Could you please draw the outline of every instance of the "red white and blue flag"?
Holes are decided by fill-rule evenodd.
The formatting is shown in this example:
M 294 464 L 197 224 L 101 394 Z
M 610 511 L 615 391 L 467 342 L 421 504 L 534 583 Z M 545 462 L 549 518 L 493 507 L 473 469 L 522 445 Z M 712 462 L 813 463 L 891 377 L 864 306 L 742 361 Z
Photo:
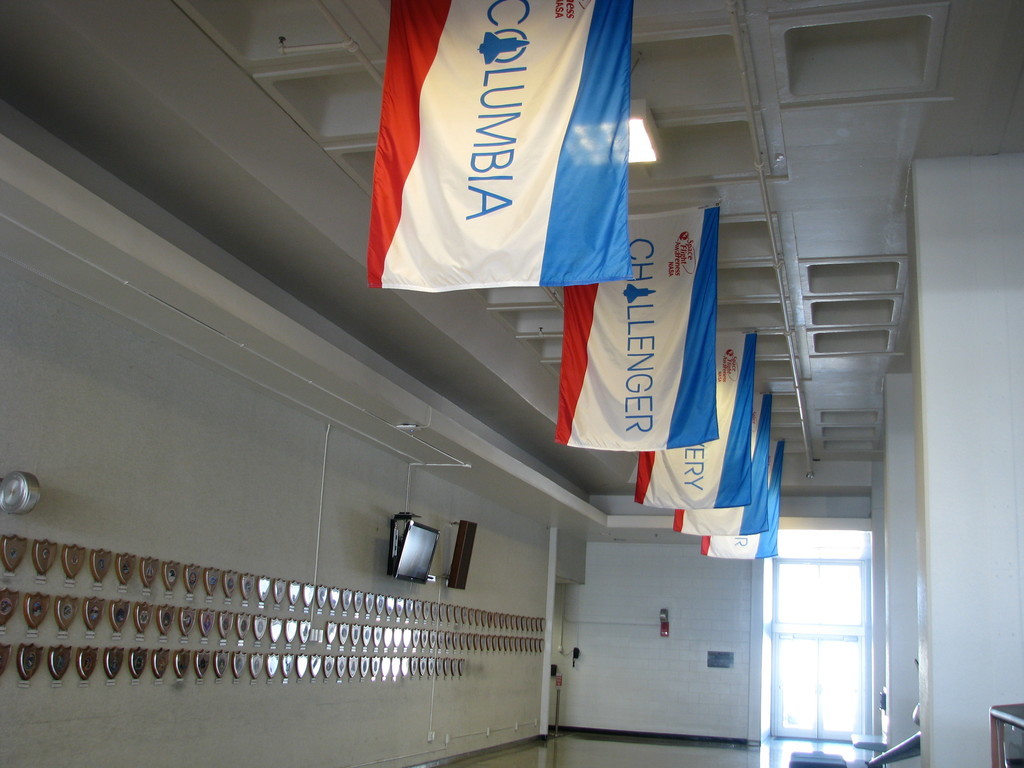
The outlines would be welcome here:
M 743 559 L 769 558 L 777 556 L 779 550 L 777 546 L 781 503 L 781 481 L 784 451 L 784 441 L 779 441 L 776 445 L 766 497 L 766 509 L 768 517 L 768 528 L 763 533 L 746 536 L 706 536 L 702 538 L 701 551 L 703 555 L 720 558 Z
M 520 0 L 393 0 L 371 207 L 368 253 L 368 284 L 375 287 L 436 291 L 496 286 L 575 285 L 630 278 L 627 218 L 627 170 L 632 0 L 573 0 L 535 4 Z
M 661 508 L 702 509 L 735 507 L 747 505 L 751 500 L 751 446 L 754 376 L 757 337 L 755 333 L 721 332 L 717 335 L 716 359 L 717 363 L 716 402 L 720 439 L 693 446 L 655 452 L 643 452 L 639 455 L 635 499 L 637 503 Z
M 630 253 L 632 273 L 630 281 L 567 287 L 564 292 L 564 328 L 556 441 L 571 446 L 605 450 L 652 451 L 700 444 L 719 437 L 716 401 L 715 337 L 717 318 L 717 256 L 719 211 L 718 207 L 630 217 Z
M 673 527 L 680 532 L 697 535 L 747 535 L 760 533 L 768 529 L 768 512 L 766 504 L 768 484 L 772 397 L 771 393 L 762 394 L 760 408 L 752 415 L 757 424 L 753 434 L 751 473 L 751 494 L 749 503 L 739 507 L 676 510 Z

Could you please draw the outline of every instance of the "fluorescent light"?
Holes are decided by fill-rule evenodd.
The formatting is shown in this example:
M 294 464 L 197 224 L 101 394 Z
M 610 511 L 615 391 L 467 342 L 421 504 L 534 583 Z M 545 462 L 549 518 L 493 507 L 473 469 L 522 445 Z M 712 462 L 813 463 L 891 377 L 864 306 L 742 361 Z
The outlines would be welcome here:
M 629 122 L 629 150 L 628 163 L 654 162 L 658 160 L 654 135 L 654 123 L 650 112 L 647 108 L 645 100 L 640 99 L 631 101 L 631 116 Z

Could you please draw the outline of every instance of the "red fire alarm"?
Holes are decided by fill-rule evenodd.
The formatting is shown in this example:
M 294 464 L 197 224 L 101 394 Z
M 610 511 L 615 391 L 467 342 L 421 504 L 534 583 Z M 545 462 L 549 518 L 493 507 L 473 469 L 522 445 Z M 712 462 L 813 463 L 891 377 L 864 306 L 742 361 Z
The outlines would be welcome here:
M 670 627 L 668 613 L 668 609 L 660 609 L 660 635 L 663 637 L 668 637 L 670 633 Z

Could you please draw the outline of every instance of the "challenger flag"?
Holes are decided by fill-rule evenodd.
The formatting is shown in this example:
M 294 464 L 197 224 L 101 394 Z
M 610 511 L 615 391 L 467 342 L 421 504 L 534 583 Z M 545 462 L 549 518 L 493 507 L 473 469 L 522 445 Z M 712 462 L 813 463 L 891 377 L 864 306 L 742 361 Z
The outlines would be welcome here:
M 781 480 L 784 450 L 784 441 L 779 441 L 776 445 L 766 497 L 766 507 L 768 515 L 768 529 L 761 533 L 748 536 L 706 536 L 702 538 L 701 554 L 713 557 L 739 559 L 771 558 L 778 555 L 777 547 L 781 497 Z
M 371 205 L 368 255 L 369 286 L 434 291 L 500 286 L 585 284 L 630 278 L 627 218 L 627 168 L 632 0 L 588 0 L 532 4 L 523 0 L 393 0 Z
M 725 332 L 717 334 L 717 379 L 716 398 L 719 433 L 725 437 L 718 440 L 697 445 L 656 452 L 642 452 L 639 457 L 635 497 L 636 503 L 665 508 L 708 509 L 744 506 L 751 502 L 751 443 L 754 375 L 757 336 L 753 333 Z
M 683 533 L 699 535 L 747 535 L 760 533 L 768 529 L 768 512 L 766 504 L 768 484 L 772 394 L 762 394 L 760 409 L 754 414 L 757 424 L 753 437 L 751 473 L 751 501 L 743 507 L 676 510 L 674 529 Z
M 697 445 L 719 437 L 716 398 L 715 336 L 717 317 L 717 254 L 719 209 L 715 207 L 630 218 L 632 276 L 630 281 L 566 287 L 564 294 L 564 328 L 556 442 L 578 447 L 610 450 L 647 451 Z

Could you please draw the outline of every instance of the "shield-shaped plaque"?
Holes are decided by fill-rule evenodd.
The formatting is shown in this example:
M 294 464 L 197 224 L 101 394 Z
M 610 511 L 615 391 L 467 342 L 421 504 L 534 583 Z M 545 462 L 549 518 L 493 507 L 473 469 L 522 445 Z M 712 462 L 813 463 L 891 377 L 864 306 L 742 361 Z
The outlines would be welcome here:
M 244 652 L 234 652 L 231 657 L 231 666 L 232 674 L 235 679 L 240 679 L 246 667 L 247 661 L 247 654 Z
M 150 665 L 155 678 L 162 679 L 167 669 L 170 659 L 170 653 L 168 649 L 164 648 L 152 650 L 150 657 Z
M 461 677 L 464 672 L 465 659 L 461 658 L 457 660 L 456 669 L 457 675 Z
M 238 581 L 238 577 L 237 573 L 230 571 L 223 571 L 221 578 L 221 584 L 223 593 L 226 598 L 231 598 L 235 591 Z
M 32 561 L 37 573 L 41 576 L 46 574 L 55 560 L 58 544 L 47 540 L 35 540 L 32 549 Z
M 48 651 L 47 658 L 48 667 L 52 678 L 59 681 L 70 667 L 73 649 L 69 646 L 51 646 Z
M 382 679 L 385 679 L 391 675 L 392 663 L 392 659 L 389 657 L 383 657 L 380 661 Z M 397 670 L 398 659 L 395 659 L 396 672 Z
M 401 629 L 395 628 L 393 635 L 392 644 L 393 648 L 397 651 L 400 646 L 401 646 L 402 642 L 403 633 Z
M 376 613 L 380 616 L 384 616 L 387 601 L 386 596 L 379 594 L 376 597 Z
M 452 675 L 452 665 L 453 659 L 446 657 L 443 661 L 443 670 L 444 676 L 448 677 Z
M 156 624 L 161 635 L 166 635 L 173 624 L 176 612 L 172 606 L 164 605 L 156 608 Z
M 160 563 L 157 558 L 149 557 L 141 557 L 139 560 L 139 574 L 140 580 L 144 588 L 150 588 L 155 581 L 159 568 Z
M 281 637 L 283 627 L 283 623 L 281 619 L 276 617 L 269 620 L 269 638 L 271 643 L 276 643 Z
M 354 609 L 357 614 L 363 613 L 364 608 L 364 595 L 362 591 L 356 591 L 354 594 Z
M 103 659 L 103 666 L 106 677 L 111 680 L 115 679 L 123 666 L 124 654 L 124 649 L 119 647 L 109 647 L 104 650 Z
M 287 678 L 291 677 L 295 667 L 296 657 L 290 653 L 282 656 L 280 665 L 283 678 Z
M 383 634 L 383 643 L 385 647 L 390 647 L 392 642 L 394 633 L 393 629 L 389 626 L 384 629 Z M 380 629 L 379 627 L 376 629 Z
M 327 602 L 329 591 L 327 587 L 319 584 L 316 589 L 316 600 L 318 609 L 323 609 Z
M 296 638 L 298 627 L 298 622 L 294 619 L 288 619 L 285 623 L 284 632 L 286 643 L 290 643 Z
M 340 624 L 338 627 L 338 636 L 339 648 L 346 646 L 349 640 L 349 624 Z
M 373 627 L 373 643 L 374 647 L 380 647 L 383 637 L 383 628 L 379 625 Z
M 428 637 L 428 642 L 427 644 L 429 648 L 434 649 L 438 649 L 438 634 L 437 630 L 430 630 Z
M 104 613 L 105 599 L 98 597 L 89 597 L 84 600 L 83 604 L 82 613 L 83 621 L 88 630 L 95 630 L 102 618 Z
M 308 642 L 311 634 L 311 628 L 312 630 L 311 622 L 307 620 L 299 621 L 298 634 L 300 643 L 304 644 Z
M 190 665 L 192 652 L 187 649 L 179 649 L 174 652 L 173 657 L 173 670 L 177 679 L 182 679 L 188 671 Z
M 371 671 L 372 679 L 377 679 L 381 671 L 382 659 L 376 656 L 371 658 Z
M 214 626 L 215 618 L 215 612 L 211 609 L 203 609 L 198 612 L 197 617 L 197 623 L 201 637 L 207 637 Z
M 66 544 L 62 547 L 61 556 L 61 563 L 65 574 L 68 579 L 74 579 L 82 568 L 85 562 L 85 551 L 84 547 Z
M 309 657 L 309 666 L 310 678 L 314 679 L 319 676 L 322 664 L 322 657 L 319 655 L 313 655 Z
M 23 558 L 27 549 L 27 539 L 19 536 L 11 535 L 4 535 L 0 537 L 0 560 L 7 571 L 15 571 Z
M 128 655 L 129 667 L 129 671 L 133 679 L 138 679 L 146 668 L 148 657 L 148 650 L 143 648 L 135 648 L 130 650 Z
M 42 659 L 42 648 L 38 646 L 30 644 L 21 644 L 18 649 L 16 660 L 16 665 L 21 679 L 27 681 L 35 674 L 39 667 Z
M 216 678 L 222 678 L 228 669 L 229 657 L 229 652 L 222 650 L 218 650 L 212 655 L 213 668 Z
M 192 655 L 192 666 L 197 679 L 201 679 L 205 676 L 206 672 L 210 665 L 211 655 L 209 650 L 196 650 Z
M 273 585 L 273 597 L 275 603 L 279 604 L 284 600 L 288 587 L 288 582 L 281 579 L 275 579 Z
M 268 620 L 266 616 L 262 615 L 257 615 L 253 617 L 252 626 L 254 638 L 258 641 L 262 639 L 266 632 L 268 627 Z
M 360 658 L 351 655 L 348 659 L 347 666 L 348 676 L 353 679 L 357 676 L 358 671 L 361 666 L 361 662 Z M 368 669 L 368 660 L 366 660 L 367 667 Z
M 253 574 L 243 574 L 238 578 L 238 583 L 240 595 L 243 600 L 248 600 L 253 594 L 255 587 L 255 578 Z
M 346 612 L 351 609 L 353 598 L 353 591 L 350 589 L 341 590 L 340 597 L 342 610 Z M 338 600 L 336 593 L 338 588 L 332 588 L 329 598 L 331 603 L 332 610 L 337 607 Z
M 181 607 L 178 611 L 178 626 L 182 637 L 187 637 L 195 625 L 196 613 L 195 608 L 189 607 Z
M 267 654 L 265 661 L 265 666 L 267 678 L 271 679 L 275 677 L 280 666 L 280 656 L 277 654 Z
M 427 657 L 419 657 L 417 665 L 419 674 L 421 677 L 425 677 L 429 670 L 428 661 Z
M 20 593 L 4 588 L 0 590 L 0 626 L 4 626 L 14 614 Z
M 298 582 L 289 582 L 288 587 L 288 601 L 290 605 L 295 605 L 299 598 L 303 586 Z
M 325 638 L 327 645 L 332 645 L 337 637 L 338 629 L 337 623 L 333 622 L 327 622 L 325 625 Z
M 221 580 L 221 574 L 220 569 L 209 567 L 205 567 L 203 574 L 204 587 L 207 595 L 212 596 L 215 592 Z
M 385 599 L 385 611 L 388 618 L 390 618 L 394 615 L 396 606 L 396 602 L 394 596 L 388 595 Z
M 235 618 L 235 629 L 239 640 L 243 640 L 249 632 L 252 622 L 253 617 L 249 614 L 238 613 Z
M 369 657 L 364 656 L 359 659 L 359 666 L 360 676 L 364 678 L 370 673 L 371 662 Z
M 432 621 L 438 621 L 440 617 L 440 605 L 435 601 L 430 602 L 430 617 Z
M 371 592 L 366 592 L 364 596 L 364 609 L 367 616 L 373 612 L 375 607 L 375 594 Z
M 112 600 L 108 605 L 108 620 L 114 632 L 120 632 L 127 621 L 131 611 L 130 602 L 126 600 L 121 599 L 117 600 Z
M 161 566 L 161 575 L 164 586 L 167 591 L 172 591 L 177 583 L 181 571 L 181 567 L 180 563 L 172 561 L 164 561 Z
M 192 594 L 199 585 L 201 578 L 201 570 L 200 566 L 192 564 L 183 567 L 183 579 L 185 588 L 187 593 Z
M 422 600 L 414 600 L 412 610 L 413 617 L 417 620 L 423 619 L 423 604 Z
M 67 631 L 73 621 L 78 609 L 78 598 L 72 596 L 66 595 L 55 598 L 54 607 L 54 617 L 60 630 Z
M 260 602 L 264 602 L 269 594 L 271 587 L 271 579 L 268 577 L 260 576 L 257 581 L 257 597 Z
M 417 628 L 411 630 L 411 646 L 414 648 L 419 648 L 421 641 L 421 630 Z
M 38 628 L 46 616 L 49 606 L 49 596 L 41 593 L 30 593 L 23 596 L 23 612 L 25 621 L 29 628 L 34 629 Z
M 432 677 L 437 676 L 437 668 L 436 661 L 434 657 L 430 657 L 427 661 L 428 661 L 427 667 L 428 675 Z
M 364 647 L 368 647 L 370 645 L 372 636 L 373 628 L 369 625 L 364 625 L 361 629 L 361 635 L 362 643 Z
M 412 643 L 412 629 L 407 627 L 402 630 L 402 643 L 403 649 L 408 650 Z
M 94 647 L 86 647 L 77 649 L 76 656 L 76 667 L 79 675 L 82 680 L 88 680 L 96 668 L 98 661 L 98 650 Z
M 264 658 L 262 654 L 258 653 L 254 653 L 249 656 L 249 667 L 250 675 L 253 679 L 257 678 L 262 670 Z
M 227 638 L 234 624 L 234 613 L 227 611 L 220 611 L 217 615 L 218 632 L 219 632 L 221 638 Z
M 139 634 L 144 634 L 152 618 L 152 606 L 146 602 L 136 602 L 133 609 L 133 621 L 136 629 Z
M 411 665 L 409 657 L 401 657 L 401 675 L 404 677 L 409 677 L 410 673 Z
M 96 582 L 102 582 L 110 568 L 112 563 L 112 555 L 109 550 L 101 549 L 93 549 L 90 553 L 90 558 L 89 562 L 91 574 Z
M 302 595 L 303 605 L 307 607 L 311 606 L 315 596 L 316 590 L 316 586 L 312 584 L 304 584 L 302 587 Z
M 129 553 L 119 553 L 114 557 L 115 569 L 115 574 L 119 583 L 127 585 L 130 581 L 135 568 L 135 564 L 136 560 L 135 556 Z
M 335 670 L 335 657 L 330 655 L 323 657 L 323 668 L 324 678 L 327 679 L 333 675 Z
M 395 599 L 395 613 L 396 617 L 400 620 L 404 617 L 406 610 L 406 602 L 404 598 L 399 597 Z

